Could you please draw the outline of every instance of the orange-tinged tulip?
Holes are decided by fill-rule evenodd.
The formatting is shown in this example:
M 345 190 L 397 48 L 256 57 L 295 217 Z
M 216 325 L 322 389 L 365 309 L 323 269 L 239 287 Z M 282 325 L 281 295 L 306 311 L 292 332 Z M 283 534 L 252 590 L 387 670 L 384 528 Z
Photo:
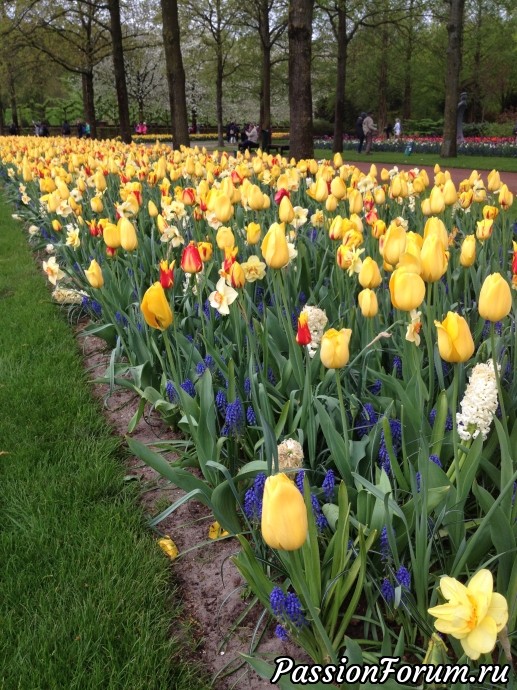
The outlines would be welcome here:
M 476 239 L 475 235 L 469 235 L 464 238 L 461 247 L 460 256 L 459 260 L 461 265 L 466 268 L 470 267 L 474 264 L 476 257 Z
M 203 242 L 199 242 L 197 246 L 200 254 L 201 260 L 205 263 L 211 260 L 213 253 L 213 246 L 210 242 L 206 241 L 201 241 Z
M 261 227 L 258 223 L 250 222 L 246 228 L 246 236 L 248 244 L 253 245 L 257 244 L 259 242 L 261 234 Z
M 183 271 L 191 274 L 201 272 L 203 265 L 199 250 L 194 241 L 191 241 L 183 250 L 180 265 Z
M 216 237 L 216 241 L 218 248 L 222 250 L 229 249 L 233 248 L 235 244 L 235 237 L 230 227 L 222 226 L 217 232 Z
M 497 217 L 499 213 L 499 209 L 494 206 L 486 205 L 483 207 L 482 214 L 484 219 L 491 219 L 495 220 Z
M 476 222 L 476 236 L 480 241 L 484 241 L 488 239 L 492 235 L 494 219 L 484 219 Z
M 173 273 L 175 261 L 172 262 L 169 267 L 169 262 L 166 260 L 162 260 L 159 265 L 160 273 L 160 278 L 159 282 L 164 289 L 170 289 L 174 284 L 174 277 Z
M 55 218 L 52 222 L 52 227 L 54 231 L 59 232 L 62 230 L 62 224 L 56 219 Z
M 289 261 L 289 250 L 285 234 L 285 228 L 284 224 L 274 223 L 267 232 L 261 244 L 261 251 L 265 261 L 269 267 L 278 269 L 287 265 Z
M 91 261 L 89 268 L 85 272 L 86 277 L 91 287 L 98 289 L 104 286 L 104 281 L 102 271 L 100 266 L 95 259 Z
M 467 190 L 463 191 L 459 194 L 459 203 L 462 209 L 466 209 L 470 207 L 472 203 L 474 194 L 472 188 Z
M 295 216 L 294 210 L 290 200 L 288 196 L 284 196 L 281 201 L 279 207 L 279 216 L 280 222 L 285 223 L 291 223 Z
M 507 210 L 512 206 L 513 202 L 513 194 L 509 190 L 506 184 L 502 184 L 499 194 L 498 201 L 503 210 Z
M 134 251 L 138 246 L 138 242 L 136 230 L 134 226 L 129 219 L 125 218 L 121 218 L 119 222 L 120 236 L 120 243 L 121 247 L 127 251 Z
M 333 328 L 324 333 L 321 340 L 320 357 L 322 364 L 327 368 L 335 369 L 344 367 L 349 362 L 349 344 L 353 330 L 344 328 L 339 331 Z
M 343 219 L 340 215 L 336 215 L 333 219 L 329 228 L 329 238 L 333 240 L 342 240 L 344 232 L 343 227 Z
M 465 319 L 456 313 L 449 311 L 443 322 L 436 321 L 434 322 L 437 329 L 439 354 L 444 361 L 454 363 L 467 361 L 473 355 L 475 347 L 470 329 Z
M 504 277 L 499 273 L 494 273 L 487 276 L 484 281 L 479 295 L 478 308 L 480 316 L 485 319 L 494 322 L 499 321 L 508 315 L 512 307 L 512 296 L 510 286 Z
M 312 340 L 310 330 L 308 324 L 308 316 L 306 312 L 302 312 L 298 318 L 298 325 L 296 338 L 296 342 L 302 346 L 310 344 Z
M 410 311 L 418 308 L 423 301 L 425 296 L 425 283 L 418 273 L 406 269 L 402 267 L 397 269 L 392 273 L 389 284 L 392 305 L 397 309 L 404 311 Z
M 308 530 L 307 512 L 304 499 L 302 495 L 294 483 L 286 474 L 280 473 L 267 478 L 265 483 L 264 490 L 261 523 L 261 530 L 263 539 L 271 548 L 292 551 L 299 549 L 306 541 Z
M 423 280 L 430 283 L 438 281 L 443 276 L 447 269 L 448 261 L 448 255 L 440 238 L 435 234 L 431 234 L 424 240 L 420 255 L 421 263 L 421 276 Z
M 229 273 L 229 277 L 230 283 L 233 288 L 242 288 L 246 282 L 245 275 L 244 271 L 240 263 L 234 261 L 231 266 Z
M 372 236 L 377 239 L 383 236 L 386 232 L 386 223 L 381 219 L 377 219 L 371 228 Z
M 367 288 L 358 293 L 358 303 L 361 310 L 362 314 L 365 318 L 373 318 L 378 312 L 378 302 L 376 294 L 373 290 Z
M 372 257 L 366 257 L 363 262 L 358 277 L 358 281 L 363 288 L 376 288 L 382 283 L 382 279 L 378 264 Z
M 160 282 L 155 282 L 152 286 L 148 288 L 143 297 L 140 307 L 146 322 L 150 327 L 164 331 L 172 324 L 173 318 L 172 312 L 163 288 Z

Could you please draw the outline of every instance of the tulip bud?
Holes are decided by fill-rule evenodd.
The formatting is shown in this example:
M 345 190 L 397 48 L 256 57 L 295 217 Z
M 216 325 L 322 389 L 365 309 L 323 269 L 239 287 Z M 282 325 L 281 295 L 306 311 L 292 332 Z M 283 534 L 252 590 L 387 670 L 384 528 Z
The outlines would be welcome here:
M 476 236 L 480 241 L 484 241 L 488 239 L 491 235 L 493 230 L 493 219 L 484 219 L 476 222 Z
M 343 237 L 343 219 L 339 214 L 333 218 L 329 230 L 329 238 L 333 240 L 341 240 Z
M 336 199 L 340 200 L 346 198 L 347 191 L 346 186 L 343 180 L 339 177 L 335 177 L 331 182 L 330 189 L 331 193 Z
M 120 230 L 118 226 L 112 223 L 107 223 L 103 229 L 103 238 L 106 245 L 111 249 L 116 249 L 120 247 L 121 243 Z
M 450 206 L 456 203 L 458 199 L 458 195 L 453 180 L 447 180 L 444 186 L 443 191 L 444 201 L 447 206 Z
M 499 209 L 496 207 L 488 205 L 485 205 L 482 210 L 482 214 L 484 219 L 490 219 L 495 220 L 497 217 L 499 213 Z
M 216 237 L 216 241 L 218 248 L 222 250 L 234 248 L 233 247 L 235 244 L 235 238 L 231 228 L 226 226 L 221 226 L 217 232 Z
M 97 170 L 95 174 L 94 175 L 94 183 L 97 190 L 97 191 L 101 192 L 105 190 L 107 186 L 106 180 L 102 170 Z
M 302 312 L 298 318 L 298 326 L 296 338 L 296 342 L 302 346 L 310 344 L 312 339 L 310 331 L 308 324 L 308 317 L 307 313 L 302 311 Z
M 165 289 L 170 289 L 174 284 L 174 280 L 173 271 L 175 262 L 173 261 L 169 267 L 169 262 L 166 260 L 162 260 L 159 265 L 160 273 L 160 281 L 161 286 Z
M 430 283 L 438 281 L 446 272 L 448 263 L 448 257 L 441 239 L 435 234 L 431 234 L 424 240 L 420 255 L 421 263 L 421 276 L 423 280 Z
M 295 213 L 289 197 L 284 196 L 281 201 L 279 207 L 279 216 L 280 222 L 285 223 L 291 223 L 295 216 Z
M 382 245 L 382 255 L 384 260 L 391 265 L 395 265 L 398 263 L 400 255 L 405 251 L 407 241 L 406 232 L 403 226 L 391 223 L 384 237 L 384 241 Z
M 508 315 L 512 307 L 512 296 L 510 287 L 508 283 L 500 273 L 494 273 L 487 276 L 484 281 L 479 296 L 478 309 L 481 317 L 487 320 L 494 322 L 499 321 Z
M 282 473 L 267 477 L 264 488 L 261 523 L 261 530 L 263 539 L 270 548 L 291 551 L 299 549 L 306 541 L 308 529 L 307 513 L 304 498 L 294 483 L 290 480 L 286 474 Z
M 397 309 L 404 311 L 410 311 L 418 308 L 423 301 L 425 296 L 425 284 L 420 275 L 412 271 L 407 270 L 403 267 L 396 269 L 391 276 L 389 284 L 392 305 Z
M 60 222 L 56 219 L 55 218 L 52 222 L 52 227 L 55 232 L 59 232 L 62 230 L 62 226 Z
M 234 210 L 231 201 L 229 197 L 223 194 L 216 196 L 213 208 L 214 213 L 218 221 L 224 223 L 228 221 L 233 216 Z
M 502 184 L 499 194 L 498 201 L 503 210 L 507 210 L 513 203 L 513 194 L 509 190 L 506 184 Z
M 367 288 L 358 293 L 358 303 L 361 310 L 362 314 L 365 318 L 371 318 L 375 316 L 378 312 L 378 304 L 377 297 L 374 291 L 368 288 Z
M 248 244 L 253 245 L 257 244 L 259 242 L 261 234 L 261 227 L 258 223 L 250 222 L 246 228 L 246 235 Z
M 151 200 L 149 200 L 148 203 L 148 212 L 150 217 L 154 218 L 158 216 L 159 212 L 157 207 L 155 203 Z
M 463 267 L 467 268 L 473 265 L 475 261 L 476 257 L 476 237 L 473 235 L 467 235 L 463 241 L 461 248 L 459 262 Z
M 155 282 L 144 294 L 140 307 L 146 322 L 150 327 L 164 331 L 172 324 L 173 318 L 171 309 L 163 288 L 160 282 Z
M 436 215 L 442 213 L 445 208 L 445 199 L 443 193 L 439 187 L 435 186 L 431 191 L 429 199 L 430 208 L 431 214 Z
M 100 197 L 95 196 L 90 200 L 90 204 L 91 208 L 94 213 L 102 213 L 103 209 L 103 205 L 102 201 Z
M 332 213 L 336 210 L 338 202 L 338 200 L 333 194 L 329 194 L 325 202 L 325 206 L 326 210 L 330 213 Z
M 247 202 L 250 209 L 255 211 L 262 210 L 264 205 L 263 194 L 259 186 L 257 185 L 250 185 L 250 187 L 247 196 Z
M 492 192 L 498 192 L 501 187 L 501 181 L 499 172 L 494 169 L 488 174 L 487 182 L 488 180 L 488 190 Z
M 138 246 L 138 241 L 135 226 L 126 218 L 121 218 L 119 222 L 120 234 L 120 243 L 121 247 L 127 251 L 134 251 Z
M 199 242 L 197 245 L 202 262 L 205 263 L 211 260 L 213 253 L 213 246 L 210 242 L 206 241 L 204 242 Z
M 377 219 L 371 228 L 371 233 L 374 238 L 378 239 L 382 237 L 386 232 L 386 223 L 381 219 Z
M 358 281 L 363 288 L 376 288 L 381 284 L 382 280 L 378 264 L 376 262 L 372 257 L 366 257 L 362 263 L 361 269 L 358 276 Z
M 281 268 L 287 265 L 289 261 L 289 250 L 285 234 L 285 228 L 284 224 L 274 223 L 267 232 L 261 244 L 261 251 L 267 265 L 272 268 Z
M 98 289 L 104 285 L 104 281 L 102 271 L 97 261 L 96 260 L 92 260 L 89 267 L 85 272 L 85 275 L 91 287 Z
M 438 348 L 441 357 L 444 361 L 454 363 L 468 361 L 474 352 L 475 347 L 470 329 L 465 319 L 454 312 L 448 312 L 447 316 L 443 322 L 435 321 L 438 337 Z
M 344 328 L 338 331 L 332 328 L 324 333 L 321 340 L 320 357 L 322 364 L 327 368 L 335 369 L 344 367 L 349 362 L 349 343 L 351 338 L 352 330 Z
M 363 201 L 361 193 L 356 189 L 352 189 L 349 193 L 347 198 L 349 205 L 350 214 L 358 214 L 362 212 L 363 206 Z

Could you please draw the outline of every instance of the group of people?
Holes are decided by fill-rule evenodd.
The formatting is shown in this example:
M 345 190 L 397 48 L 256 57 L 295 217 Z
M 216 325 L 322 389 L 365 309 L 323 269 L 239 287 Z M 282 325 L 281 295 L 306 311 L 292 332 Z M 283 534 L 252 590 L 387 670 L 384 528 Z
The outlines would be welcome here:
M 365 143 L 365 154 L 370 154 L 374 135 L 378 130 L 373 120 L 373 113 L 371 112 L 361 112 L 356 122 L 356 135 L 359 141 L 358 144 L 357 152 L 361 154 L 363 147 Z M 402 128 L 400 119 L 396 118 L 394 126 L 389 122 L 384 129 L 387 139 L 394 135 L 396 139 L 400 138 L 402 132 Z
M 140 122 L 136 124 L 135 128 L 135 132 L 136 134 L 145 135 L 148 133 L 148 127 L 146 122 L 144 121 L 145 122 Z
M 260 129 L 258 124 L 247 123 L 240 128 L 235 122 L 230 122 L 226 128 L 226 139 L 229 144 L 237 144 L 239 139 L 239 148 L 244 150 L 248 148 L 258 148 L 259 144 Z

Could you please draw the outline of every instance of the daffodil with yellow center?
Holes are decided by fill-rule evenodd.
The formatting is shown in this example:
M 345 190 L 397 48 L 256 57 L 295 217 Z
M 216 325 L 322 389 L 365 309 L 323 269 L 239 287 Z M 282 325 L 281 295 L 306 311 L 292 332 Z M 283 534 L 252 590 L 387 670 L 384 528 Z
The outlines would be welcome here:
M 420 331 L 422 327 L 422 323 L 420 319 L 421 315 L 421 312 L 414 309 L 409 312 L 409 314 L 411 321 L 407 328 L 405 339 L 410 342 L 414 343 L 418 347 L 421 341 L 420 335 Z
M 260 261 L 259 257 L 255 255 L 251 255 L 248 259 L 248 261 L 241 264 L 241 266 L 244 272 L 245 278 L 247 282 L 254 282 L 263 279 L 265 275 L 266 264 L 264 262 Z
M 238 296 L 238 292 L 234 289 L 226 284 L 224 277 L 223 277 L 216 283 L 216 290 L 209 295 L 209 300 L 210 306 L 218 311 L 222 315 L 229 315 L 229 307 L 235 300 Z
M 453 578 L 445 576 L 440 579 L 440 590 L 442 595 L 449 603 L 436 606 L 427 611 L 436 618 L 435 627 L 439 632 L 450 635 L 459 640 L 466 655 L 473 660 L 477 660 L 481 654 L 489 653 L 494 649 L 497 639 L 497 635 L 507 623 L 508 617 L 508 607 L 506 599 L 500 594 L 493 592 L 493 580 L 492 573 L 486 569 L 482 569 L 475 574 L 466 586 Z
M 67 226 L 67 231 L 66 244 L 76 250 L 80 247 L 81 243 L 79 235 L 79 228 L 70 225 Z
M 65 275 L 58 265 L 55 257 L 51 257 L 48 261 L 44 261 L 42 265 L 44 271 L 47 275 L 48 279 L 51 284 L 56 285 L 57 281 L 61 280 Z

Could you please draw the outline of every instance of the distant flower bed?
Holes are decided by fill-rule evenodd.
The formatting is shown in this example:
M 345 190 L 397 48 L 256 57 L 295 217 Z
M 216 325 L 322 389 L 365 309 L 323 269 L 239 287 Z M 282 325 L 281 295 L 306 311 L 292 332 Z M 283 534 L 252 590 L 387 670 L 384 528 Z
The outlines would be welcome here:
M 517 146 L 513 137 L 466 137 L 464 143 L 458 145 L 458 153 L 465 155 L 499 156 L 512 157 L 517 156 Z M 405 153 L 408 145 L 411 145 L 413 153 L 428 153 L 439 154 L 442 141 L 441 137 L 423 136 L 407 136 L 397 140 L 393 139 L 387 140 L 380 137 L 374 139 L 375 151 Z M 315 141 L 315 148 L 332 149 L 333 137 L 323 137 Z M 344 150 L 353 150 L 357 148 L 358 140 L 352 137 L 344 139 L 343 146 Z

